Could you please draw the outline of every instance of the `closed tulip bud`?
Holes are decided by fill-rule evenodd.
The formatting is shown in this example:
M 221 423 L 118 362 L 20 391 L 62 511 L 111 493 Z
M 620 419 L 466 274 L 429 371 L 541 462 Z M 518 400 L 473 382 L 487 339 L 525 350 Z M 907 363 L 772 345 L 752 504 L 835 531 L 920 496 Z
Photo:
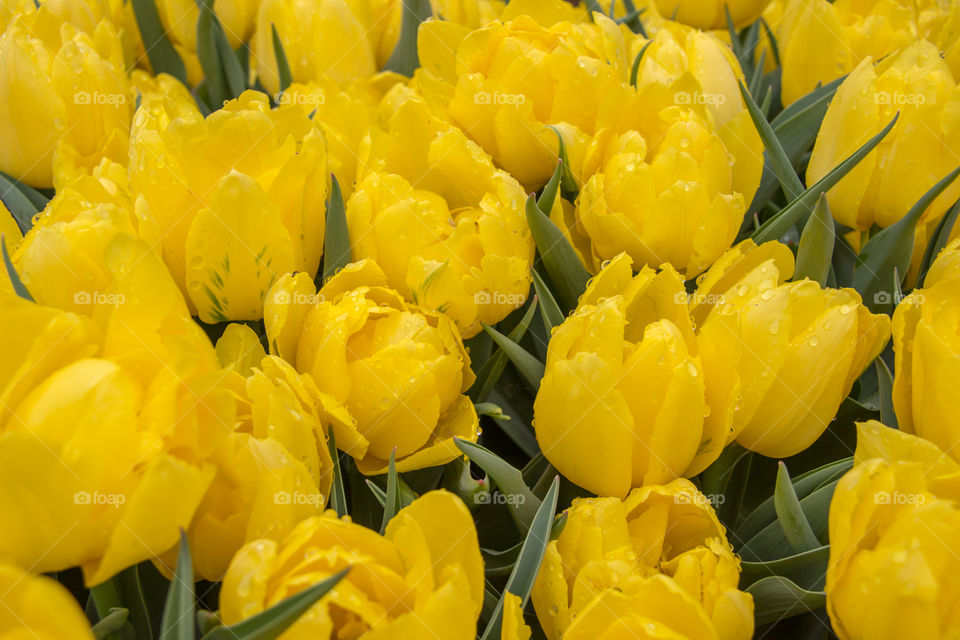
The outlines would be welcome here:
M 55 153 L 72 155 L 74 164 L 93 168 L 104 156 L 121 163 L 126 161 L 128 138 L 133 102 L 124 68 L 122 45 L 114 27 L 104 19 L 89 33 L 83 32 L 42 5 L 15 17 L 0 38 L 0 64 L 5 69 L 0 84 L 0 169 L 32 186 L 45 188 L 53 186 L 53 162 Z
M 803 451 L 823 433 L 859 375 L 878 356 L 890 337 L 890 317 L 869 312 L 853 289 L 824 289 L 810 279 L 786 283 L 793 270 L 793 255 L 784 244 L 772 242 L 756 247 L 750 240 L 730 249 L 699 281 L 692 312 L 698 328 L 698 343 L 708 386 L 712 391 L 711 411 L 732 416 L 730 437 L 751 450 L 772 457 L 787 457 Z
M 0 414 L 0 516 L 8 524 L 0 533 L 0 554 L 39 571 L 57 571 L 81 565 L 87 585 L 98 584 L 127 567 L 162 554 L 177 543 L 179 528 L 187 528 L 217 470 L 209 459 L 228 439 L 234 427 L 236 410 L 233 392 L 225 385 L 212 345 L 188 313 L 184 299 L 157 256 L 142 242 L 120 234 L 104 248 L 111 286 L 104 292 L 82 292 L 94 307 L 92 318 L 46 307 L 15 297 L 6 297 L 0 305 L 4 353 L 15 366 L 0 376 L 3 410 Z
M 731 166 L 723 141 L 708 125 L 691 111 L 677 111 L 671 114 L 674 119 L 663 136 L 652 148 L 640 133 L 631 131 L 615 137 L 608 144 L 601 170 L 586 181 L 577 204 L 577 223 L 591 242 L 594 264 L 625 251 L 640 265 L 669 264 L 689 278 L 701 272 L 722 254 L 735 237 L 743 218 L 745 207 L 744 196 L 734 190 Z
M 684 478 L 665 485 L 652 485 L 632 490 L 623 500 L 606 497 L 575 500 L 566 513 L 566 523 L 558 539 L 549 542 L 532 594 L 535 611 L 548 640 L 583 640 L 596 637 L 719 638 L 723 640 L 748 640 L 753 634 L 753 597 L 737 589 L 741 568 L 708 499 Z
M 594 13 L 595 23 L 560 22 L 546 27 L 527 15 L 517 15 L 505 23 L 495 23 L 472 32 L 454 29 L 440 21 L 423 23 L 419 32 L 418 47 L 422 69 L 415 82 L 428 101 L 464 131 L 490 155 L 497 166 L 515 176 L 528 192 L 540 188 L 555 170 L 558 153 L 557 131 L 562 135 L 571 161 L 582 154 L 587 142 L 609 119 L 619 121 L 628 107 L 632 89 L 629 85 L 630 66 L 645 40 L 602 15 Z
M 545 457 L 569 480 L 599 495 L 622 497 L 633 487 L 694 475 L 714 461 L 726 442 L 722 426 L 709 430 L 703 417 L 708 413 L 701 365 L 686 304 L 682 277 L 668 265 L 658 274 L 646 266 L 634 278 L 629 257 L 621 253 L 590 282 L 575 312 L 555 329 L 549 345 L 545 373 L 534 405 L 536 435 Z
M 467 353 L 454 324 L 445 316 L 405 302 L 399 294 L 388 287 L 385 273 L 371 261 L 366 260 L 346 266 L 317 292 L 294 278 L 282 278 L 269 294 L 265 322 L 271 354 L 286 350 L 297 371 L 310 375 L 316 383 L 324 413 L 332 420 L 338 447 L 356 459 L 359 469 L 366 474 L 384 473 L 393 451 L 398 472 L 445 464 L 461 455 L 453 441 L 454 436 L 476 442 L 479 421 L 471 401 L 463 393 L 474 381 Z
M 350 571 L 328 594 L 305 612 L 280 637 L 284 640 L 330 640 L 352 636 L 380 640 L 417 640 L 436 637 L 446 640 L 473 640 L 483 601 L 484 585 L 483 564 L 473 520 L 467 507 L 451 493 L 439 489 L 419 497 L 392 517 L 383 536 L 346 518 L 339 519 L 331 512 L 304 520 L 280 543 L 268 539 L 251 542 L 236 554 L 224 578 L 220 596 L 220 617 L 226 625 L 240 622 L 348 567 Z
M 839 222 L 854 229 L 867 230 L 876 225 L 887 227 L 903 217 L 920 197 L 958 165 L 954 150 L 960 142 L 960 129 L 954 121 L 954 114 L 960 107 L 960 93 L 950 71 L 934 45 L 920 40 L 902 51 L 875 64 L 869 59 L 860 64 L 844 81 L 828 108 L 811 157 L 807 173 L 808 183 L 817 181 L 861 146 L 898 113 L 898 122 L 877 148 L 827 193 L 832 213 Z M 925 229 L 937 220 L 960 195 L 960 183 L 947 188 L 925 212 L 918 227 L 918 238 L 926 237 Z
M 266 95 L 250 90 L 204 119 L 197 110 L 176 99 L 154 98 L 143 103 L 137 113 L 132 133 L 130 179 L 135 196 L 142 197 L 159 229 L 164 260 L 203 322 L 261 319 L 264 295 L 279 275 L 296 270 L 313 275 L 318 267 L 324 244 L 324 215 L 327 184 L 326 155 L 322 134 L 308 117 L 308 110 L 301 105 L 285 105 L 271 111 Z
M 660 15 L 667 16 L 681 23 L 703 30 L 718 30 L 727 28 L 727 17 L 728 13 L 735 27 L 739 29 L 757 20 L 771 0 L 656 0 L 655 3 Z
M 835 632 L 841 640 L 891 640 L 910 637 L 944 640 L 960 635 L 960 619 L 953 604 L 955 576 L 960 567 L 954 544 L 960 532 L 960 513 L 956 501 L 959 465 L 931 443 L 872 421 L 859 424 L 854 468 L 840 479 L 831 501 L 829 519 L 830 556 L 826 579 L 827 609 Z
M 77 601 L 68 590 L 56 581 L 46 576 L 32 574 L 5 563 L 0 563 L 0 590 L 3 594 L 4 613 L 0 618 L 0 637 L 12 639 L 27 638 L 38 640 L 95 640 L 88 621 Z
M 371 129 L 361 146 L 356 190 L 345 206 L 354 259 L 372 259 L 384 270 L 389 286 L 423 307 L 440 311 L 452 318 L 463 335 L 470 338 L 481 330 L 481 323 L 495 324 L 524 303 L 529 291 L 534 244 L 524 216 L 525 194 L 515 179 L 495 167 L 488 156 L 459 130 L 431 115 L 424 102 L 403 86 L 396 86 L 385 97 L 381 110 L 388 114 L 387 127 Z
M 959 398 L 953 383 L 960 373 L 960 243 L 956 240 L 942 252 L 928 272 L 923 289 L 916 289 L 896 307 L 893 318 L 893 337 L 896 360 L 893 399 L 900 429 L 929 440 L 954 458 L 960 460 L 960 420 L 954 411 Z

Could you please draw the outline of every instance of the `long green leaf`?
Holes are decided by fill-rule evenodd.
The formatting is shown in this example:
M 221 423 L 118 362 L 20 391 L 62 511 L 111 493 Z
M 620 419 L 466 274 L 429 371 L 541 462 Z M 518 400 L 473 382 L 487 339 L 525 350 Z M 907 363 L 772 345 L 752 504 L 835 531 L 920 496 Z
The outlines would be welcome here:
M 521 533 L 526 534 L 535 518 L 537 511 L 540 506 L 540 501 L 524 482 L 521 472 L 491 451 L 477 444 L 456 437 L 454 443 L 471 461 L 479 466 L 496 486 L 503 495 L 513 498 L 506 501 L 510 512 Z
M 822 608 L 826 602 L 826 594 L 821 591 L 810 591 L 801 588 L 787 578 L 779 576 L 771 576 L 760 580 L 749 586 L 746 591 L 754 597 L 754 607 L 755 621 L 758 626 L 778 621 L 785 618 Z
M 558 139 L 558 156 L 559 162 L 558 166 L 561 172 L 560 189 L 560 193 L 567 199 L 572 202 L 576 199 L 579 189 L 570 167 L 571 166 L 564 140 L 560 130 L 555 126 L 549 124 L 549 128 L 554 132 Z M 549 209 L 544 208 L 540 210 L 549 215 Z
M 408 77 L 413 76 L 414 71 L 420 66 L 417 49 L 417 34 L 420 23 L 432 16 L 432 10 L 429 0 L 402 0 L 402 9 L 401 33 L 397 43 L 390 57 L 384 67 L 384 71 L 392 71 Z
M 526 210 L 527 220 L 542 261 L 566 311 L 576 308 L 579 297 L 585 289 L 590 276 L 567 239 L 560 230 L 537 205 L 536 200 L 531 196 L 527 199 Z
M 893 376 L 889 368 L 882 357 L 878 357 L 875 362 L 879 386 L 879 395 L 881 414 L 881 422 L 887 426 L 896 429 L 898 428 L 898 423 L 894 408 L 892 392 L 893 390 Z
M 128 621 L 129 613 L 127 609 L 123 608 L 111 608 L 108 614 L 91 627 L 91 632 L 96 640 L 122 640 L 126 638 L 133 638 L 133 629 Z
M 958 200 L 940 220 L 926 247 L 917 278 L 917 288 L 922 287 L 927 273 L 930 267 L 943 248 L 948 244 L 953 227 L 960 212 L 960 200 Z
M 272 39 L 275 56 L 277 63 L 279 86 L 279 93 L 285 91 L 292 83 L 292 74 L 286 54 L 283 45 L 276 28 L 275 24 L 271 23 Z
M 482 324 L 483 328 L 494 341 L 502 350 L 529 384 L 537 391 L 544 374 L 544 364 L 509 338 L 488 325 Z
M 181 528 L 180 535 L 180 544 L 176 569 L 167 594 L 160 627 L 159 640 L 192 640 L 196 637 L 195 622 L 195 601 L 193 569 L 191 552 L 185 532 Z
M 135 565 L 122 571 L 103 583 L 94 586 L 89 590 L 99 615 L 104 618 L 114 608 L 124 608 L 128 610 L 128 621 L 131 625 L 137 638 L 152 638 L 153 634 L 147 607 L 140 581 L 139 568 Z
M 774 502 L 778 520 L 789 543 L 798 554 L 821 546 L 803 512 L 784 463 L 780 461 L 778 467 L 778 471 L 774 496 Z
M 184 85 L 188 85 L 186 68 L 181 58 L 166 35 L 166 31 L 161 22 L 154 0 L 131 0 L 131 2 L 139 31 L 154 74 L 166 73 L 179 79 Z
M 765 222 L 752 236 L 758 244 L 778 239 L 798 222 L 811 212 L 814 205 L 821 195 L 833 187 L 879 144 L 895 125 L 899 117 L 898 113 L 885 128 L 871 139 L 853 154 L 841 163 L 790 203 L 777 214 Z
M 234 625 L 217 627 L 203 637 L 203 640 L 275 640 L 305 612 L 336 585 L 349 572 L 349 567 L 335 574 L 323 581 L 287 598 L 266 610 Z
M 9 210 L 18 226 L 23 236 L 32 228 L 34 217 L 45 208 L 49 200 L 42 194 L 28 185 L 20 182 L 0 171 L 0 201 Z
M 831 264 L 836 235 L 834 223 L 825 194 L 821 194 L 813 213 L 808 220 L 801 235 L 797 256 L 793 279 L 800 280 L 807 277 L 825 287 Z
M 32 296 L 20 278 L 11 260 L 7 250 L 5 239 L 5 234 L 0 234 L 0 251 L 2 251 L 2 258 L 9 278 L 15 293 L 22 298 L 30 301 L 34 301 Z
M 330 428 L 329 433 L 328 446 L 333 465 L 332 471 L 334 475 L 331 487 L 331 493 L 330 502 L 331 506 L 336 512 L 339 518 L 348 514 L 348 502 L 347 502 L 343 477 L 339 456 L 339 452 L 336 446 L 335 433 L 333 428 Z
M 861 250 L 859 261 L 853 272 L 853 286 L 861 295 L 866 306 L 875 312 L 884 312 L 890 309 L 894 302 L 890 283 L 895 270 L 902 274 L 906 274 L 909 268 L 913 251 L 915 228 L 921 216 L 937 197 L 952 184 L 960 173 L 960 166 L 938 182 L 921 197 L 905 216 L 892 225 L 880 231 L 867 242 Z
M 760 135 L 766 150 L 766 157 L 779 180 L 783 189 L 789 200 L 795 200 L 805 191 L 802 182 L 796 173 L 780 141 L 769 122 L 765 118 L 748 90 L 742 82 L 738 82 L 740 92 L 756 128 Z
M 385 534 L 388 523 L 402 507 L 400 503 L 400 495 L 398 483 L 398 477 L 395 465 L 395 449 L 391 451 L 388 466 L 386 498 L 384 505 L 384 513 L 380 528 L 381 535 Z
M 228 99 L 229 91 L 223 69 L 227 61 L 221 60 L 220 48 L 217 43 L 214 24 L 217 19 L 212 6 L 212 0 L 199 0 L 198 5 L 199 12 L 196 29 L 197 33 L 197 55 L 205 76 L 204 83 L 206 89 L 209 107 L 213 110 L 221 108 Z
M 559 189 L 562 176 L 562 159 L 558 159 L 556 168 L 550 179 L 541 191 L 540 195 L 537 199 L 537 206 L 548 215 L 554 206 Z
M 823 545 L 814 549 L 776 560 L 761 562 L 741 561 L 741 588 L 764 578 L 772 576 L 781 576 L 789 579 L 805 589 L 822 590 L 828 562 L 830 545 Z
M 351 249 L 344 202 L 339 184 L 335 176 L 331 176 L 331 193 L 327 208 L 325 236 L 323 275 L 323 280 L 327 279 L 352 261 Z
M 518 557 L 498 603 L 489 622 L 482 635 L 480 640 L 498 640 L 501 636 L 504 596 L 508 591 L 521 599 L 522 606 L 526 605 L 531 590 L 540 568 L 550 536 L 556 510 L 559 487 L 559 475 L 554 480 L 535 516 L 527 533 Z
M 652 40 L 650 40 L 640 50 L 632 63 L 630 75 L 630 85 L 635 88 L 637 87 L 637 83 L 639 68 L 643 57 L 648 48 L 652 44 Z
M 548 331 L 553 328 L 562 324 L 564 320 L 564 316 L 547 284 L 543 280 L 536 269 L 530 269 L 544 324 Z
M 480 402 L 485 400 L 501 376 L 508 360 L 508 355 L 503 348 L 498 348 L 497 352 L 490 356 L 477 372 L 476 380 L 470 391 L 474 402 Z M 526 334 L 537 306 L 537 301 L 533 299 L 519 322 L 510 332 L 508 338 L 514 344 L 518 343 Z

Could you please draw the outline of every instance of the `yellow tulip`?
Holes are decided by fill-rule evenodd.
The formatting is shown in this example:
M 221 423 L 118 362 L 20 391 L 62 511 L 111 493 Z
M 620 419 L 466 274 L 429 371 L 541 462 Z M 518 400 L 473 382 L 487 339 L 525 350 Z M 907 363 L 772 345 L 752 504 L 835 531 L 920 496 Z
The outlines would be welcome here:
M 666 485 L 652 485 L 632 490 L 622 501 L 615 498 L 577 499 L 567 511 L 567 521 L 558 539 L 549 542 L 532 594 L 535 610 L 548 640 L 585 640 L 589 638 L 718 638 L 722 640 L 747 640 L 753 635 L 753 601 L 750 595 L 737 589 L 741 567 L 707 498 L 688 481 L 679 478 Z
M 739 29 L 757 20 L 770 0 L 656 0 L 656 7 L 661 15 L 670 17 L 679 22 L 704 30 L 719 30 L 727 28 L 727 11 L 735 26 Z
M 235 556 L 225 576 L 220 594 L 220 617 L 230 625 L 250 617 L 349 566 L 349 573 L 323 598 L 315 604 L 278 638 L 286 640 L 362 637 L 366 640 L 417 640 L 436 637 L 445 640 L 473 640 L 484 594 L 483 564 L 473 520 L 467 507 L 454 495 L 440 489 L 421 496 L 394 516 L 382 536 L 345 518 L 339 519 L 331 512 L 302 521 L 282 542 L 259 540 L 246 545 Z
M 463 393 L 474 381 L 468 356 L 454 323 L 445 316 L 405 302 L 397 292 L 389 288 L 383 271 L 369 259 L 349 264 L 317 291 L 300 274 L 282 277 L 268 294 L 264 317 L 270 352 L 289 360 L 299 372 L 310 374 L 320 393 L 318 400 L 334 429 L 338 447 L 356 459 L 359 469 L 366 474 L 385 473 L 391 452 L 395 454 L 398 472 L 445 464 L 461 455 L 453 441 L 454 436 L 476 442 L 479 421 L 471 401 Z
M 591 281 L 575 312 L 554 330 L 548 350 L 545 374 L 534 405 L 536 435 L 545 457 L 569 480 L 599 495 L 625 497 L 631 488 L 699 473 L 717 457 L 727 441 L 724 426 L 703 420 L 708 413 L 702 369 L 687 308 L 682 277 L 667 264 L 659 274 L 646 266 L 634 277 L 629 256 L 622 254 L 613 260 Z
M 125 163 L 133 102 L 125 72 L 121 40 L 108 20 L 101 20 L 89 34 L 59 17 L 44 4 L 14 17 L 0 39 L 0 64 L 5 69 L 0 84 L 0 169 L 32 186 L 45 188 L 53 186 L 53 162 L 55 154 L 68 154 L 76 165 L 91 168 L 105 157 Z
M 0 638 L 7 640 L 27 639 L 42 640 L 93 640 L 88 621 L 82 609 L 67 589 L 54 580 L 42 575 L 32 575 L 8 564 L 0 563 L 0 591 L 3 595 L 3 606 L 0 610 Z
M 214 349 L 200 327 L 189 317 L 184 299 L 159 260 L 142 242 L 120 234 L 104 248 L 110 287 L 93 301 L 92 319 L 5 295 L 0 308 L 4 357 L 0 380 L 0 517 L 6 524 L 0 532 L 0 555 L 41 572 L 81 566 L 88 585 L 98 584 L 126 567 L 159 555 L 177 543 L 179 527 L 187 528 L 216 471 L 208 459 L 225 443 L 233 430 L 236 410 L 232 392 L 224 385 Z
M 501 21 L 471 32 L 437 20 L 420 26 L 418 47 L 422 67 L 415 82 L 428 101 L 464 131 L 492 157 L 495 164 L 515 176 L 528 192 L 539 188 L 550 178 L 556 166 L 558 147 L 557 133 L 547 126 L 554 125 L 563 137 L 572 163 L 577 163 L 589 138 L 610 120 L 618 119 L 626 109 L 632 89 L 629 85 L 630 66 L 645 40 L 600 14 L 594 14 L 595 23 L 560 22 L 545 26 L 529 15 L 520 14 L 510 3 Z
M 345 208 L 354 259 L 372 259 L 384 270 L 389 286 L 421 306 L 443 312 L 453 320 L 465 338 L 480 332 L 482 323 L 495 324 L 524 303 L 529 291 L 534 245 L 525 219 L 525 195 L 518 182 L 505 172 L 494 167 L 489 157 L 459 130 L 431 115 L 425 103 L 409 89 L 398 84 L 386 94 L 380 109 L 387 119 L 385 129 L 371 128 L 361 145 L 356 189 Z
M 949 455 L 960 461 L 960 423 L 955 410 L 959 398 L 955 383 L 960 375 L 960 247 L 960 241 L 955 241 L 939 255 L 927 275 L 923 289 L 916 289 L 896 307 L 893 318 L 893 338 L 896 357 L 893 399 L 900 429 L 931 441 Z
M 697 343 L 704 368 L 712 413 L 731 417 L 730 436 L 749 449 L 770 457 L 786 457 L 801 452 L 824 432 L 859 375 L 880 353 L 890 337 L 890 319 L 887 315 L 869 313 L 854 289 L 824 289 L 811 280 L 784 282 L 793 272 L 793 255 L 785 245 L 771 241 L 758 247 L 748 240 L 734 247 L 703 275 L 691 301 L 693 318 L 698 328 Z
M 196 108 L 177 98 L 156 97 L 144 101 L 136 114 L 131 137 L 130 184 L 135 197 L 141 197 L 158 226 L 164 260 L 201 320 L 210 323 L 261 318 L 264 295 L 279 275 L 296 270 L 315 274 L 323 249 L 325 200 L 327 188 L 326 155 L 322 134 L 303 105 L 283 105 L 271 111 L 266 95 L 250 90 L 204 119 Z
M 871 59 L 864 60 L 844 81 L 830 105 L 817 138 L 807 171 L 808 183 L 817 181 L 861 146 L 899 112 L 899 121 L 880 145 L 827 193 L 832 213 L 839 222 L 854 229 L 867 230 L 875 224 L 885 228 L 903 217 L 918 199 L 958 164 L 955 150 L 960 141 L 960 121 L 956 115 L 960 107 L 960 93 L 950 71 L 934 45 L 921 40 L 874 65 Z M 949 187 L 925 212 L 918 227 L 918 238 L 926 238 L 926 232 L 960 195 L 960 184 Z
M 829 518 L 830 557 L 826 579 L 827 608 L 834 630 L 841 640 L 891 640 L 909 637 L 942 640 L 960 635 L 960 615 L 954 605 L 956 576 L 960 566 L 953 544 L 960 532 L 960 513 L 956 501 L 960 467 L 933 444 L 873 421 L 858 425 L 858 440 L 854 467 L 839 481 L 831 502 Z

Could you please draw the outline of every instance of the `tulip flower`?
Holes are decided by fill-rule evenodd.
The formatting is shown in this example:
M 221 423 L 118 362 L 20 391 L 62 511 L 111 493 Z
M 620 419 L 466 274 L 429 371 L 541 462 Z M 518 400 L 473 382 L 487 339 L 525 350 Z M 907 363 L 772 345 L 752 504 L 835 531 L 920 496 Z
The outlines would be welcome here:
M 558 539 L 549 541 L 532 594 L 535 611 L 548 640 L 576 640 L 599 637 L 718 638 L 725 640 L 748 640 L 753 634 L 753 601 L 750 595 L 737 589 L 741 567 L 707 498 L 685 479 L 677 479 L 666 485 L 652 485 L 632 490 L 623 500 L 606 497 L 575 500 L 567 513 L 566 523 Z
M 827 609 L 835 632 L 841 640 L 891 640 L 910 637 L 946 640 L 960 635 L 960 620 L 953 605 L 955 577 L 960 567 L 954 543 L 960 533 L 960 513 L 956 501 L 956 482 L 960 466 L 931 443 L 872 421 L 860 424 L 854 466 L 838 483 L 831 502 L 829 517 L 830 556 L 826 579 Z
M 317 292 L 302 274 L 281 277 L 268 294 L 264 317 L 270 352 L 290 361 L 297 371 L 311 375 L 320 393 L 319 401 L 332 420 L 338 447 L 356 459 L 359 469 L 366 474 L 384 473 L 393 451 L 398 472 L 445 464 L 461 455 L 452 439 L 457 436 L 475 442 L 479 431 L 477 413 L 464 392 L 474 381 L 468 356 L 454 324 L 446 316 L 405 302 L 400 294 L 388 287 L 385 273 L 372 261 L 365 260 L 346 266 Z
M 390 287 L 402 293 L 407 299 L 450 316 L 465 337 L 471 337 L 481 330 L 481 323 L 495 324 L 524 303 L 529 292 L 534 246 L 524 213 L 525 195 L 519 184 L 507 173 L 494 167 L 489 157 L 461 131 L 431 115 L 425 103 L 409 89 L 398 84 L 386 94 L 381 109 L 387 120 L 385 129 L 371 128 L 361 146 L 356 190 L 345 206 L 353 259 L 372 259 L 383 269 Z
M 599 495 L 625 497 L 632 487 L 698 474 L 716 458 L 726 443 L 725 425 L 704 422 L 707 410 L 702 366 L 688 313 L 682 277 L 667 264 L 659 274 L 646 266 L 634 278 L 629 257 L 623 253 L 608 264 L 589 284 L 574 313 L 555 329 L 549 344 L 545 372 L 534 406 L 536 436 L 545 457 L 569 480 Z
M 922 289 L 916 289 L 895 308 L 893 319 L 893 338 L 896 357 L 893 393 L 894 404 L 900 429 L 929 440 L 954 458 L 960 460 L 960 421 L 955 410 L 958 399 L 953 383 L 960 372 L 960 289 L 960 241 L 955 241 L 941 253 L 928 272 Z
M 53 186 L 54 154 L 68 154 L 75 165 L 93 168 L 104 156 L 120 163 L 126 161 L 133 98 L 125 72 L 122 44 L 114 26 L 102 19 L 90 34 L 61 19 L 44 4 L 15 16 L 0 37 L 0 65 L 5 70 L 0 79 L 0 169 L 31 186 L 46 188 Z
M 880 353 L 890 337 L 890 317 L 869 312 L 853 289 L 824 289 L 810 279 L 784 283 L 793 271 L 793 255 L 785 245 L 773 241 L 756 247 L 749 239 L 730 250 L 698 280 L 699 285 L 691 301 L 691 312 L 698 328 L 697 342 L 711 396 L 710 407 L 714 414 L 732 417 L 729 439 L 735 438 L 744 447 L 770 457 L 787 457 L 803 451 L 823 433 L 859 375 Z
M 817 181 L 856 150 L 899 112 L 899 121 L 878 147 L 827 193 L 832 213 L 839 223 L 858 230 L 889 226 L 904 216 L 919 198 L 959 164 L 954 150 L 960 142 L 960 129 L 952 124 L 953 113 L 960 107 L 960 93 L 949 69 L 934 45 L 921 40 L 875 64 L 871 59 L 865 60 L 844 80 L 828 109 L 814 147 L 807 172 L 808 183 Z M 925 212 L 918 226 L 917 238 L 922 242 L 944 212 L 960 195 L 960 183 L 947 188 Z M 921 249 L 915 252 L 918 258 L 923 254 Z
M 84 613 L 78 603 L 67 589 L 51 578 L 40 575 L 32 575 L 6 563 L 0 563 L 0 592 L 3 596 L 4 611 L 0 614 L 0 637 L 9 639 L 28 638 L 39 640 L 93 640 L 94 636 Z
M 655 4 L 660 14 L 682 23 L 704 30 L 720 30 L 727 29 L 727 11 L 737 30 L 757 20 L 770 0 L 656 0 Z
M 220 617 L 226 625 L 240 622 L 348 567 L 350 571 L 330 592 L 293 623 L 282 636 L 286 640 L 361 637 L 371 640 L 414 640 L 437 637 L 446 640 L 473 640 L 484 597 L 483 564 L 473 520 L 467 507 L 453 494 L 439 489 L 419 497 L 389 520 L 384 536 L 330 512 L 301 522 L 280 544 L 270 539 L 251 542 L 236 554 L 224 578 L 220 596 Z
M 181 97 L 147 99 L 137 112 L 131 136 L 130 182 L 134 197 L 142 197 L 158 227 L 164 261 L 203 322 L 214 323 L 229 320 L 255 320 L 261 317 L 265 293 L 280 275 L 296 270 L 314 274 L 318 267 L 324 243 L 324 215 L 327 184 L 325 147 L 322 136 L 303 105 L 283 105 L 271 111 L 266 95 L 249 90 L 204 119 L 195 106 L 186 104 Z

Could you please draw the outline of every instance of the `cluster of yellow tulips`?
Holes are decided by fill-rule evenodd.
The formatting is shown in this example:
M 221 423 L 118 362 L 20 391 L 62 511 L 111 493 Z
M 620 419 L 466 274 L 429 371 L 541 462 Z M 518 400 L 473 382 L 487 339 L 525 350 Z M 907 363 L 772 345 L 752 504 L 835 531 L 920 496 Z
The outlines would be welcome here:
M 947 639 L 960 637 L 954 541 L 960 533 L 960 21 L 960 2 L 923 0 L 0 0 L 0 638 L 145 640 L 248 639 L 556 640 Z

